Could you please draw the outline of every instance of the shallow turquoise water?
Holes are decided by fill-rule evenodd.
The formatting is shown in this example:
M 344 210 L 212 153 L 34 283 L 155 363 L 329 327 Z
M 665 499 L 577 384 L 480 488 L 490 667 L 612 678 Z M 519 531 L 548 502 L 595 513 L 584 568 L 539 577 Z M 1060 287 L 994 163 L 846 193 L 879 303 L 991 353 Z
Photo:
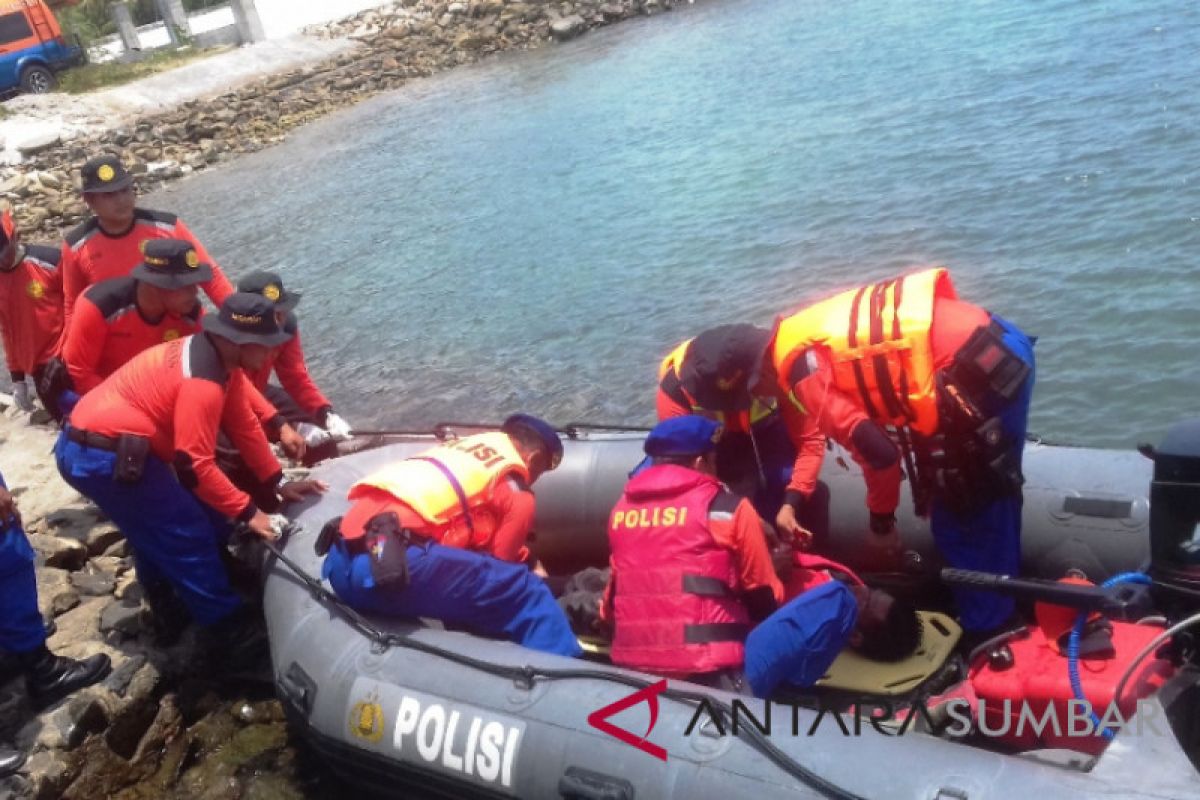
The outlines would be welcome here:
M 299 310 L 306 348 L 317 379 L 352 421 L 414 426 L 446 419 L 498 419 L 520 407 L 554 419 L 644 422 L 652 418 L 655 365 L 675 343 L 712 324 L 741 320 L 762 322 L 842 287 L 932 262 L 950 265 L 961 294 L 1015 321 L 1038 337 L 1039 378 L 1031 427 L 1046 437 L 1107 446 L 1156 437 L 1168 422 L 1200 410 L 1193 340 L 1200 287 L 1192 266 L 1200 247 L 1200 98 L 1195 85 L 1200 6 L 1185 0 L 1082 2 L 704 0 L 689 9 L 596 32 L 573 43 L 500 58 L 420 82 L 308 127 L 285 144 L 180 183 L 147 201 L 181 213 L 231 274 L 272 267 L 307 295 Z

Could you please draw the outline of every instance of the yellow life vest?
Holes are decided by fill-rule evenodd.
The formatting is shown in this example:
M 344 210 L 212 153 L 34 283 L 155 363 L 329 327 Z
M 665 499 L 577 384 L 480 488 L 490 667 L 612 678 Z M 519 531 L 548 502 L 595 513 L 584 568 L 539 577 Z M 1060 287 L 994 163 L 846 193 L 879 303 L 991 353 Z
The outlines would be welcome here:
M 683 387 L 680 378 L 688 350 L 693 340 L 689 339 L 679 345 L 661 361 L 658 376 L 660 387 L 668 376 L 673 375 L 675 384 L 691 413 L 706 416 L 722 424 L 726 432 L 733 433 L 737 432 L 748 433 L 751 425 L 757 424 L 777 411 L 777 403 L 774 397 L 763 398 L 756 396 L 752 397 L 750 410 L 729 413 L 718 410 L 703 408 Z M 679 398 L 672 396 L 678 403 Z
M 870 418 L 887 425 L 906 426 L 922 434 L 933 435 L 938 423 L 934 362 L 930 334 L 935 298 L 957 298 L 949 273 L 945 268 L 933 268 L 844 292 L 806 308 L 780 321 L 771 356 L 782 388 L 789 395 L 793 392 L 792 368 L 808 349 L 817 347 L 831 360 L 834 387 L 859 400 Z
M 463 504 L 456 489 L 460 487 L 468 508 L 472 510 L 489 500 L 496 485 L 507 475 L 516 474 L 528 483 L 530 471 L 506 434 L 497 432 L 473 435 L 437 446 L 418 455 L 386 466 L 354 484 L 349 491 L 349 498 L 354 499 L 364 493 L 359 489 L 367 487 L 383 490 L 405 504 L 431 525 L 447 524 L 464 515 Z M 457 487 L 440 467 L 439 463 L 457 480 Z

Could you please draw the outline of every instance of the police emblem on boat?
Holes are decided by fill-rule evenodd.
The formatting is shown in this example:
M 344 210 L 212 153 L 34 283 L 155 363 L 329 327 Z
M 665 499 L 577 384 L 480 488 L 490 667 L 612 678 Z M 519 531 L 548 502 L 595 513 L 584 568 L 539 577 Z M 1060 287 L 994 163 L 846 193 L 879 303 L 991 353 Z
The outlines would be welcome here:
M 526 732 L 525 721 L 459 702 L 360 677 L 353 685 L 347 710 L 352 743 L 393 758 L 398 755 L 403 761 L 450 775 L 460 780 L 507 794 L 514 794 L 521 746 Z
M 371 742 L 377 742 L 382 739 L 384 731 L 383 711 L 377 693 L 372 693 L 363 700 L 353 705 L 349 720 L 349 727 L 351 734 L 358 738 Z

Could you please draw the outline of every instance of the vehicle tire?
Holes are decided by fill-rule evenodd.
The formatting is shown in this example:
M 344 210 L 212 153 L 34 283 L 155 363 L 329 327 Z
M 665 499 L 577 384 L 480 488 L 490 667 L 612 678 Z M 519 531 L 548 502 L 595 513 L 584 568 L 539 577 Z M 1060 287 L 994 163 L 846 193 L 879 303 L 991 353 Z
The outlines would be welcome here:
M 57 81 L 52 71 L 43 66 L 37 65 L 27 66 L 21 73 L 20 84 L 22 91 L 31 94 L 44 94 L 53 91 L 57 86 Z

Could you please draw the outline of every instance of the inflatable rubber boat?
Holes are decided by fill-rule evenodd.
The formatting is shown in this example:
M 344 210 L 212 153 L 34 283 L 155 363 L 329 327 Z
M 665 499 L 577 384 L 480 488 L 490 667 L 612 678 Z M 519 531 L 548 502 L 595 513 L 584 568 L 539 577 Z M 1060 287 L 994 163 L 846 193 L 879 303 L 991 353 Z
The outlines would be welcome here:
M 943 685 L 956 628 L 948 616 L 926 616 L 927 636 L 912 676 L 829 686 L 840 705 L 758 700 L 617 668 L 596 657 L 578 661 L 531 651 L 514 644 L 445 629 L 434 621 L 367 618 L 350 611 L 319 584 L 320 561 L 312 546 L 325 521 L 345 513 L 349 485 L 384 464 L 415 454 L 443 438 L 475 431 L 447 424 L 430 433 L 393 437 L 389 444 L 324 463 L 312 475 L 331 484 L 327 495 L 288 510 L 294 525 L 267 569 L 264 601 L 277 689 L 292 723 L 340 774 L 379 797 L 737 798 L 742 797 L 922 798 L 963 800 L 1072 794 L 1134 798 L 1200 797 L 1200 671 L 1179 657 L 1137 704 L 1137 714 L 1158 724 L 1119 726 L 1095 756 L 1066 748 L 1014 750 L 941 734 L 934 724 L 907 724 L 899 717 L 845 713 L 846 688 L 892 700 L 924 697 Z M 1027 448 L 1023 540 L 1026 575 L 1056 578 L 1075 567 L 1094 580 L 1147 566 L 1150 550 L 1150 489 L 1156 463 L 1138 453 L 1054 446 L 1032 441 Z M 605 523 L 630 470 L 640 461 L 643 432 L 568 426 L 562 466 L 538 481 L 535 552 L 552 575 L 607 562 Z M 851 564 L 867 528 L 863 478 L 852 461 L 835 451 L 827 457 L 821 479 L 830 487 L 833 556 Z M 937 562 L 926 523 L 900 513 L 913 581 L 936 576 Z

